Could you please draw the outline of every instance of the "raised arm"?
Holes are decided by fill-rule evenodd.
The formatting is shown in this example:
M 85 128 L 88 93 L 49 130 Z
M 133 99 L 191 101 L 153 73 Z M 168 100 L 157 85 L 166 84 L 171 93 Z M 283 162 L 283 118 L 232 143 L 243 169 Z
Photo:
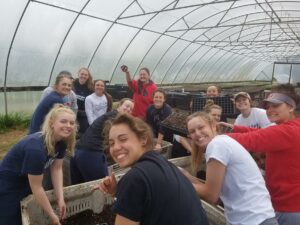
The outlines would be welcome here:
M 128 83 L 130 83 L 132 79 L 129 71 L 127 66 L 126 65 L 122 65 L 121 68 L 121 69 L 126 75 L 127 84 Z

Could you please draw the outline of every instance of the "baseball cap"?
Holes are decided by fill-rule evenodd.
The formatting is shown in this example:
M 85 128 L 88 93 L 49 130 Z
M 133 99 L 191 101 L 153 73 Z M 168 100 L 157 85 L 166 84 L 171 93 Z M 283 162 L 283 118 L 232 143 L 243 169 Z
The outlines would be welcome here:
M 288 104 L 294 108 L 296 108 L 296 102 L 290 97 L 284 94 L 278 93 L 271 93 L 267 98 L 263 100 L 263 105 L 261 105 L 265 108 L 266 107 L 266 103 L 270 102 L 271 103 L 276 104 L 280 104 L 284 103 Z
M 235 101 L 237 97 L 242 96 L 249 99 L 250 101 L 251 99 L 250 95 L 246 92 L 239 92 L 235 94 L 234 95 L 234 101 Z

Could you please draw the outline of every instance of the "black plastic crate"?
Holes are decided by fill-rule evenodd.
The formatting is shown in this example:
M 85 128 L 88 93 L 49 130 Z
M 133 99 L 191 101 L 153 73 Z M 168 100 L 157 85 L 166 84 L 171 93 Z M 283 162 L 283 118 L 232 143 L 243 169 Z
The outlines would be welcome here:
M 112 96 L 114 101 L 118 101 L 122 99 L 123 98 L 132 98 L 132 93 L 128 86 L 126 85 L 121 84 L 117 84 L 115 85 L 106 85 L 106 91 Z
M 173 108 L 175 108 L 183 110 L 190 110 L 190 105 L 191 97 L 188 92 L 166 92 L 167 98 L 167 104 L 168 104 Z
M 221 106 L 223 110 L 222 113 L 223 115 L 230 116 L 234 116 L 236 115 L 236 111 L 234 105 L 232 101 L 232 97 L 228 96 L 212 97 L 202 97 L 194 96 L 192 99 L 192 112 L 202 111 L 208 100 L 213 100 L 214 104 Z
M 187 137 L 188 131 L 187 133 L 186 123 L 186 119 L 190 113 L 188 112 L 190 111 L 182 110 L 177 110 L 179 111 L 171 112 L 173 113 L 166 118 L 166 119 L 161 122 L 161 125 L 164 129 L 168 130 L 174 134 L 176 134 Z

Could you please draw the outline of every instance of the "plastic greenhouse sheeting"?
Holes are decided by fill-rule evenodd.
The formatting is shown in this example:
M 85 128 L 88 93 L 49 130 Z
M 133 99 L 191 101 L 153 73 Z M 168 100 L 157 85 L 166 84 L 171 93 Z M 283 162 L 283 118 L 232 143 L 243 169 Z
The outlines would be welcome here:
M 133 75 L 137 76 L 140 67 L 146 67 L 150 69 L 154 81 L 159 84 L 247 81 L 256 80 L 272 80 L 272 70 L 269 66 L 276 62 L 300 62 L 300 0 L 294 0 L 168 0 L 58 0 L 10 0 L 0 2 L 0 26 L 2 30 L 0 38 L 0 88 L 40 86 L 47 86 L 51 84 L 60 70 L 69 70 L 76 76 L 78 69 L 82 67 L 88 67 L 95 78 L 107 80 L 112 84 L 120 84 L 125 83 L 125 77 L 119 69 L 122 64 L 128 65 Z M 292 72 L 293 79 L 298 80 L 296 72 L 300 70 L 296 65 Z M 286 73 L 279 73 L 283 78 Z

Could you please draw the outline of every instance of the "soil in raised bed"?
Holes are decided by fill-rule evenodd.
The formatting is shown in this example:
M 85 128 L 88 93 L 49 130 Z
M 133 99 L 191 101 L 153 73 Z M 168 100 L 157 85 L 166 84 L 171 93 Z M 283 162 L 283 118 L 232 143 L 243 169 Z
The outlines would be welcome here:
M 86 210 L 76 214 L 66 219 L 62 222 L 62 225 L 114 225 L 115 221 L 115 217 L 116 217 L 115 213 L 112 212 L 111 207 L 112 206 L 104 206 L 103 211 L 99 214 L 93 213 L 93 211 L 91 210 Z
M 185 136 L 187 135 L 186 120 L 186 119 L 190 113 L 188 111 L 182 110 L 179 110 L 175 111 L 164 120 L 162 121 L 161 125 L 166 128 L 171 130 L 176 134 L 182 135 Z

